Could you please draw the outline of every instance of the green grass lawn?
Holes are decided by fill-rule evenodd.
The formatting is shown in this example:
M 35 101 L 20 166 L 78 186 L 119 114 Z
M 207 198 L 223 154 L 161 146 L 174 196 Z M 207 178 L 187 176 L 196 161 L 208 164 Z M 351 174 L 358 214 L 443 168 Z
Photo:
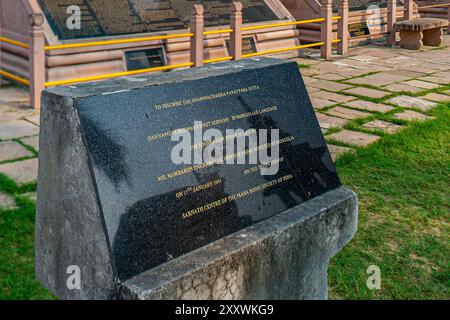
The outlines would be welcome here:
M 430 112 L 438 118 L 424 123 L 413 123 L 400 133 L 393 136 L 384 136 L 382 140 L 366 149 L 358 149 L 356 153 L 342 156 L 337 163 L 337 168 L 343 183 L 358 193 L 360 203 L 359 226 L 356 237 L 331 262 L 329 273 L 330 299 L 450 299 L 449 244 L 449 235 L 450 137 L 450 103 Z M 35 190 L 37 185 L 19 186 L 6 177 L 0 174 L 0 191 L 16 197 L 18 209 L 0 212 L 0 299 L 50 299 L 54 298 L 35 280 L 33 254 L 35 204 L 22 194 Z M 378 265 L 381 269 L 381 290 L 370 291 L 366 286 L 367 275 L 366 270 L 369 265 Z
M 364 149 L 359 149 L 355 155 L 348 154 L 338 159 L 336 166 L 343 183 L 351 188 L 358 194 L 360 206 L 358 231 L 355 237 L 331 262 L 329 270 L 330 299 L 450 299 L 449 249 L 450 177 L 450 104 L 446 104 L 431 112 L 438 119 L 422 123 L 415 123 L 402 132 L 393 136 L 385 136 L 381 142 Z M 381 290 L 369 290 L 365 284 L 369 275 L 365 272 L 370 265 L 378 265 L 381 270 Z

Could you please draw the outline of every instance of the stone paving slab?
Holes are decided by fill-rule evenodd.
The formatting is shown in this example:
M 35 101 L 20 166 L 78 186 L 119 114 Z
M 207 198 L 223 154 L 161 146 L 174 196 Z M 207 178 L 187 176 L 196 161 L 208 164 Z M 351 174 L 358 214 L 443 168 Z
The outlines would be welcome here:
M 12 114 L 0 113 L 0 123 L 10 122 L 16 120 L 18 119 L 13 115 Z
M 336 104 L 336 102 L 331 101 L 318 98 L 314 97 L 311 97 L 311 101 L 314 108 L 315 109 L 319 110 Z
M 4 104 L 0 103 L 0 114 L 4 114 L 10 116 L 11 116 L 18 120 L 28 116 L 32 116 L 36 113 L 35 112 L 31 107 L 29 104 L 18 102 L 10 102 L 12 103 L 8 103 Z
M 402 83 L 409 86 L 411 86 L 416 87 L 424 89 L 434 89 L 438 87 L 439 87 L 439 85 L 434 83 L 418 80 L 412 80 L 408 81 Z
M 412 79 L 420 77 L 427 76 L 428 74 L 429 73 L 415 71 L 402 69 L 395 69 L 388 72 L 390 73 L 385 73 L 385 74 L 389 74 L 394 76 L 403 77 L 407 78 Z
M 383 87 L 383 89 L 398 93 L 402 92 L 409 93 L 417 93 L 423 91 L 424 91 L 424 89 L 419 87 L 416 87 L 404 84 L 405 83 L 394 83 L 396 84 L 391 84 Z
M 344 84 L 326 80 L 318 80 L 310 84 L 311 86 L 316 87 L 321 89 L 325 89 L 328 91 L 332 91 L 336 92 L 344 90 L 353 87 L 350 85 Z
M 335 107 L 331 109 L 326 111 L 327 114 L 338 117 L 351 120 L 355 119 L 364 118 L 372 115 L 372 114 L 365 112 L 355 110 L 342 107 Z
M 450 97 L 448 95 L 436 93 L 430 93 L 424 96 L 421 96 L 420 98 L 428 100 L 435 102 L 439 102 L 450 101 Z
M 340 72 L 338 73 L 347 79 L 350 78 L 359 77 L 365 75 L 366 75 L 371 72 L 370 71 L 358 69 L 349 69 L 347 70 L 338 71 Z
M 7 194 L 0 192 L 0 209 L 3 210 L 12 210 L 17 209 L 16 203 L 14 198 Z
M 340 74 L 336 73 L 331 73 L 327 74 L 323 74 L 315 76 L 316 78 L 324 80 L 337 81 L 346 79 L 346 77 Z
M 326 115 L 322 113 L 316 113 L 319 123 L 321 128 L 326 129 L 336 128 L 341 127 L 345 125 L 349 122 L 349 120 L 331 116 Z
M 384 71 L 389 69 L 390 68 L 379 64 L 375 64 L 364 62 L 359 61 L 352 59 L 346 58 L 348 59 L 341 59 L 337 61 L 334 62 L 335 65 L 348 68 L 355 69 L 364 70 L 367 72 L 379 72 Z
M 315 98 L 319 98 L 324 100 L 333 101 L 337 103 L 341 103 L 351 101 L 356 99 L 355 97 L 339 94 L 334 92 L 330 92 L 322 90 L 315 92 L 311 95 L 311 96 Z
M 0 142 L 0 162 L 9 161 L 21 158 L 29 157 L 33 156 L 33 153 L 28 150 L 18 143 L 13 141 L 7 141 L 5 142 Z
M 440 71 L 442 72 L 438 72 L 434 74 L 433 75 L 433 76 L 438 77 L 447 78 L 445 79 L 450 79 L 450 71 Z
M 417 65 L 419 65 L 424 68 L 429 68 L 430 70 L 439 71 L 444 71 L 449 70 L 449 66 L 440 64 L 433 62 L 422 61 L 422 62 Z
M 355 150 L 351 148 L 347 147 L 332 145 L 333 144 L 329 144 L 327 145 L 333 161 L 335 161 L 338 156 L 345 153 L 354 152 Z
M 379 57 L 377 58 L 381 59 L 374 62 L 382 61 L 388 59 L 394 58 L 398 56 L 398 50 L 392 49 L 385 46 L 384 45 L 383 50 L 380 50 L 380 47 L 374 44 L 369 44 L 369 45 L 352 48 L 351 49 L 351 53 L 358 55 L 369 55 L 375 57 Z
M 343 92 L 356 95 L 361 96 L 378 99 L 386 96 L 390 94 L 390 92 L 383 91 L 379 90 L 362 87 L 356 87 L 354 88 L 348 89 L 343 91 Z
M 38 114 L 36 115 L 30 116 L 25 118 L 24 120 L 25 120 L 37 126 L 40 126 L 40 115 Z
M 362 126 L 362 127 L 366 129 L 370 129 L 382 131 L 386 133 L 392 134 L 397 132 L 398 131 L 404 127 L 400 125 L 399 125 L 389 122 L 381 120 L 374 120 L 372 121 L 367 123 Z
M 25 102 L 29 101 L 29 92 L 23 88 L 19 87 L 2 87 L 4 88 L 0 88 L 0 101 L 7 102 Z
M 393 110 L 395 108 L 393 107 L 388 105 L 376 103 L 371 102 L 363 100 L 354 100 L 356 101 L 347 102 L 343 105 L 350 107 L 363 110 L 375 112 L 385 113 Z
M 381 137 L 374 135 L 369 134 L 355 131 L 345 130 L 326 136 L 328 138 L 344 143 L 361 147 L 365 147 L 381 139 Z
M 29 122 L 22 120 L 18 120 L 0 124 L 0 139 L 5 140 L 14 139 L 23 137 L 37 135 L 39 132 L 39 127 L 34 125 Z
M 21 139 L 21 142 L 28 146 L 34 147 L 33 148 L 37 151 L 39 151 L 39 136 L 34 136 L 30 137 Z
M 429 67 L 431 66 L 414 65 L 410 65 L 410 66 L 401 67 L 400 70 L 413 71 L 422 73 L 427 74 L 434 73 L 439 71 L 439 69 L 434 69 Z
M 305 84 L 306 85 L 308 86 L 309 85 L 314 82 L 319 81 L 316 79 L 311 77 L 305 76 L 302 77 Z
M 404 112 L 394 114 L 394 118 L 407 121 L 423 121 L 428 120 L 435 119 L 435 117 L 425 115 L 421 113 L 410 110 L 409 110 L 402 111 Z
M 402 95 L 395 97 L 388 100 L 388 102 L 397 105 L 401 107 L 410 108 L 416 108 L 425 111 L 427 111 L 437 106 L 437 103 L 425 100 L 420 98 L 403 95 Z
M 25 184 L 37 181 L 38 169 L 38 161 L 37 157 L 32 159 L 26 160 L 9 163 L 3 164 L 0 165 L 0 172 L 6 175 L 15 181 L 19 184 Z
M 403 81 L 409 80 L 412 77 L 407 77 L 405 76 L 392 74 L 393 71 L 389 72 L 384 72 L 371 75 L 363 77 L 347 80 L 346 82 L 354 84 L 366 85 L 369 84 L 373 86 L 382 86 L 398 82 Z
M 396 48 L 392 50 L 393 56 L 390 57 L 386 59 L 381 59 L 374 62 L 374 63 L 385 66 L 396 67 L 401 66 L 403 67 L 409 65 L 413 65 L 417 64 L 421 62 L 421 58 L 413 57 L 412 55 L 408 56 L 399 55 L 399 50 L 400 49 Z M 378 48 L 378 50 L 383 51 L 385 51 L 380 48 Z
M 307 86 L 307 90 L 310 95 L 315 92 L 320 91 L 320 89 L 318 88 L 313 87 L 309 86 Z
M 314 65 L 322 63 L 318 60 L 311 59 L 298 57 L 297 58 L 293 58 L 292 61 L 294 61 L 298 63 L 298 64 L 307 65 Z
M 380 58 L 381 57 L 377 57 L 370 55 L 357 55 L 355 56 L 351 56 L 347 58 L 349 59 L 356 60 L 362 62 L 370 62 L 375 60 L 379 60 Z
M 447 85 L 450 84 L 450 79 L 448 78 L 439 77 L 431 75 L 432 76 L 429 76 L 418 78 L 418 80 L 421 80 L 434 83 L 437 84 Z

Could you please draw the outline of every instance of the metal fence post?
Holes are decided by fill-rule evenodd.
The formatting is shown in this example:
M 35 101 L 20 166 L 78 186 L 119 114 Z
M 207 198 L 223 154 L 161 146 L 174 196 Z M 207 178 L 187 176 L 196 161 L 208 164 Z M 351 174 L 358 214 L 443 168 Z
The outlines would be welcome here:
M 29 64 L 30 68 L 29 73 L 29 79 L 30 101 L 33 108 L 37 110 L 40 109 L 41 103 L 41 94 L 45 87 L 46 74 L 45 65 L 45 52 L 44 50 L 45 42 L 43 24 L 44 20 L 42 14 L 29 14 L 30 32 L 29 55 Z
M 204 28 L 204 16 L 203 18 L 204 9 L 202 5 L 198 4 L 194 4 L 192 11 L 192 14 L 190 22 L 190 32 L 195 36 L 191 37 L 190 46 L 190 59 L 193 64 L 193 67 L 203 66 L 204 54 L 204 34 L 203 36 Z

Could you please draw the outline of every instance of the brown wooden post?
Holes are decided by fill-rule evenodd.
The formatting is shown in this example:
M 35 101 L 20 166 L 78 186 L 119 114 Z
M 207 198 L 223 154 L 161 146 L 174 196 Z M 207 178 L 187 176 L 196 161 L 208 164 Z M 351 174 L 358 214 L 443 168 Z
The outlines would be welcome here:
M 42 14 L 29 14 L 30 32 L 29 55 L 29 64 L 30 68 L 29 73 L 29 81 L 30 99 L 31 105 L 34 109 L 39 110 L 41 105 L 41 94 L 45 87 L 46 74 L 45 65 L 45 50 L 44 52 L 45 41 L 43 25 L 44 20 Z
M 387 45 L 391 46 L 395 45 L 396 41 L 395 25 L 397 17 L 397 0 L 388 0 L 387 17 Z
M 204 9 L 201 4 L 194 4 L 193 6 L 191 18 L 190 23 L 190 32 L 194 34 L 191 38 L 190 45 L 190 59 L 193 64 L 193 67 L 203 66 L 204 54 L 204 34 L 203 36 L 204 28 L 204 16 L 203 18 Z
M 230 29 L 234 30 L 230 33 L 230 50 L 229 54 L 233 57 L 233 60 L 237 60 L 241 59 L 242 51 L 242 5 L 240 2 L 232 2 L 232 11 L 230 19 Z
M 321 18 L 325 18 L 325 21 L 321 22 L 321 42 L 325 42 L 321 47 L 321 58 L 328 60 L 332 59 L 332 36 L 333 38 L 332 29 L 332 22 L 333 24 L 332 15 L 333 15 L 332 8 L 332 0 L 322 0 L 321 5 L 320 13 Z
M 404 0 L 404 4 L 405 8 L 404 17 L 405 20 L 411 20 L 413 19 L 414 11 L 414 1 L 412 0 Z
M 349 9 L 348 2 L 348 0 L 341 0 L 339 7 L 338 14 L 341 18 L 338 22 L 338 37 L 340 41 L 337 46 L 337 53 L 340 55 L 346 56 L 348 52 L 348 41 L 349 43 L 348 34 Z

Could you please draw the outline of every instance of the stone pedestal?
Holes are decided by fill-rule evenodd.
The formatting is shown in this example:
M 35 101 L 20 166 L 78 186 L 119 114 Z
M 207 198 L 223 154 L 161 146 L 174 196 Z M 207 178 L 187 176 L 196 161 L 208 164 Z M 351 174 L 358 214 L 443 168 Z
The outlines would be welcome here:
M 145 75 L 49 89 L 43 92 L 42 101 L 35 243 L 37 279 L 60 299 L 325 299 L 327 295 L 327 269 L 329 259 L 349 241 L 356 231 L 357 211 L 356 195 L 348 189 L 342 188 L 296 62 L 260 58 L 241 60 L 166 73 Z M 278 170 L 271 175 L 260 174 L 255 163 L 238 164 L 205 162 L 200 166 L 176 162 L 172 152 L 177 145 L 172 135 L 182 128 L 198 127 L 201 120 L 221 133 L 221 129 L 256 130 L 275 127 L 271 148 L 279 145 Z M 268 142 L 256 147 L 248 146 L 248 153 L 267 148 Z M 233 149 L 227 160 L 236 157 L 239 153 Z
M 320 196 L 271 218 L 208 245 L 151 270 L 140 274 L 120 285 L 121 298 L 126 299 L 150 300 L 159 299 L 320 299 L 327 299 L 327 270 L 329 261 L 356 233 L 358 205 L 357 196 L 351 190 L 341 187 Z

